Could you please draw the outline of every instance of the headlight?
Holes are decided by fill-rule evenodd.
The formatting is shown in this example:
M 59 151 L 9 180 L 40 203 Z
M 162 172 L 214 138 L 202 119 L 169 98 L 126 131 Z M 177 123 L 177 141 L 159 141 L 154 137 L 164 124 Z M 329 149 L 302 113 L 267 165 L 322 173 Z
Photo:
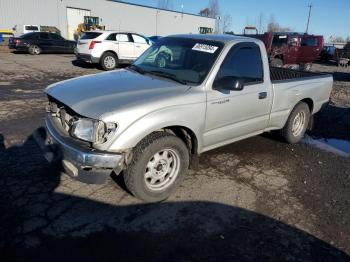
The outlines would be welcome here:
M 72 126 L 70 131 L 71 135 L 79 139 L 90 142 L 100 144 L 106 142 L 107 138 L 111 133 L 115 131 L 117 127 L 115 123 L 105 123 L 101 121 L 84 118 L 81 118 L 74 122 Z

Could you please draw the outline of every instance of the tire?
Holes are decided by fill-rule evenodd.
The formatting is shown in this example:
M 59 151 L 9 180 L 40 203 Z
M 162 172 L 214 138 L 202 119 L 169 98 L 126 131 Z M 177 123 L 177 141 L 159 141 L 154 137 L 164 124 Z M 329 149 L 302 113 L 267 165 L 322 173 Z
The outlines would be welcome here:
M 30 45 L 28 48 L 28 52 L 32 55 L 40 55 L 42 51 L 40 47 L 36 45 Z
M 274 67 L 279 67 L 279 68 L 283 67 L 283 60 L 282 60 L 278 58 L 275 58 L 271 59 L 271 66 Z
M 168 64 L 170 60 L 170 56 L 167 54 L 163 52 L 159 54 L 158 54 L 155 60 L 155 62 L 157 66 L 157 67 L 162 68 L 166 67 Z
M 307 64 L 303 64 L 301 67 L 303 71 L 309 72 L 310 71 L 312 67 L 312 63 L 305 63 Z
M 110 52 L 107 52 L 103 54 L 100 60 L 100 66 L 104 69 L 102 70 L 108 71 L 113 70 L 117 67 L 119 63 L 118 58 L 114 53 Z
M 291 70 L 300 70 L 300 65 L 294 64 L 292 64 L 287 67 L 287 68 Z
M 291 144 L 298 143 L 304 136 L 310 120 L 310 115 L 311 115 L 309 107 L 306 103 L 302 102 L 300 102 L 295 106 L 290 115 L 285 125 L 281 131 L 281 135 L 284 139 L 287 142 Z
M 174 135 L 164 132 L 155 132 L 145 138 L 134 148 L 132 160 L 124 172 L 124 178 L 125 184 L 129 191 L 136 197 L 146 202 L 159 202 L 168 198 L 182 182 L 188 170 L 189 164 L 189 152 L 184 142 Z M 168 154 L 164 155 L 164 150 L 167 150 Z M 162 182 L 160 177 L 164 177 L 163 182 Z

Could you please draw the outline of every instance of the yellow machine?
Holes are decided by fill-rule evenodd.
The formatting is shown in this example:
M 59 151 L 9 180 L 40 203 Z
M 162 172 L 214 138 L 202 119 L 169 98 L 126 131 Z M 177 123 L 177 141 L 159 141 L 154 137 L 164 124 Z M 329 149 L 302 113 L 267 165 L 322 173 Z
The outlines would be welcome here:
M 9 29 L 0 29 L 0 34 L 2 34 L 4 36 L 13 36 L 14 35 L 14 31 Z
M 85 32 L 93 30 L 105 30 L 105 26 L 99 25 L 100 19 L 99 17 L 85 16 L 84 17 L 84 23 L 79 24 L 77 30 L 76 30 L 78 39 L 84 32 Z

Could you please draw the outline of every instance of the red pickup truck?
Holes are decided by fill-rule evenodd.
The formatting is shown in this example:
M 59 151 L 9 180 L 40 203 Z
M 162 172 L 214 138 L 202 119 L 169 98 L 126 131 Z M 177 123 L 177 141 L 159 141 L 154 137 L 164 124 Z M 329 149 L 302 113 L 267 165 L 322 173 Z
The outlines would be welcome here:
M 266 47 L 270 62 L 271 66 L 280 67 L 286 67 L 294 69 L 301 69 L 306 71 L 310 70 L 313 62 L 318 59 L 323 49 L 324 45 L 324 40 L 323 36 L 305 34 L 289 32 L 280 32 L 276 33 L 269 32 L 262 34 L 244 34 L 247 36 L 259 39 L 263 41 Z

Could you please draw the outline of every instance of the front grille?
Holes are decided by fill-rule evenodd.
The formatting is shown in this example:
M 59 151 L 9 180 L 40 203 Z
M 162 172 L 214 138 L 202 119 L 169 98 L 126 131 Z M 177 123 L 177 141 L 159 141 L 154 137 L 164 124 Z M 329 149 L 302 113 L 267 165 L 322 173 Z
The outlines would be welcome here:
M 49 97 L 49 103 L 47 108 L 47 112 L 53 117 L 57 119 L 60 124 L 62 129 L 66 132 L 69 133 L 70 130 L 74 121 L 78 119 L 77 113 L 76 115 L 71 109 L 55 99 L 51 97 Z

